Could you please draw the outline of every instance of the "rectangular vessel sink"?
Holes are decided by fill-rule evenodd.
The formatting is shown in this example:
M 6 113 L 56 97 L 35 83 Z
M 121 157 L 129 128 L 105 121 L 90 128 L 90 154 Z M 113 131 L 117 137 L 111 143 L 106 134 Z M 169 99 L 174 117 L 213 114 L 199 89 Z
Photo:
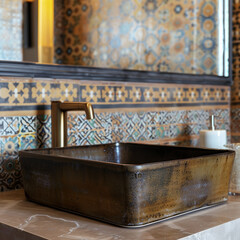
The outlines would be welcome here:
M 235 153 L 234 151 L 193 148 L 187 147 L 165 146 L 129 143 L 116 143 L 110 144 L 34 150 L 20 151 L 20 160 L 22 168 L 24 188 L 27 199 L 42 204 L 107 222 L 120 226 L 129 227 L 138 227 L 157 222 L 167 218 L 188 212 L 193 210 L 200 209 L 227 201 L 229 180 Z

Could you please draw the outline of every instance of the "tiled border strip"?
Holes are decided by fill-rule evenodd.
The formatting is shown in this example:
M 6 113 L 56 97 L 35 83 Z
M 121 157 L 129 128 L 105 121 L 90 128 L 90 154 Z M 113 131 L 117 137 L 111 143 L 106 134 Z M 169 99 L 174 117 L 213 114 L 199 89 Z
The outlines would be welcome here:
M 120 108 L 156 107 L 186 106 L 198 106 L 203 105 L 207 106 L 218 105 L 224 105 L 228 104 L 230 97 L 230 88 L 223 86 L 180 85 L 166 84 L 157 84 L 121 83 L 91 83 L 71 81 L 56 80 L 52 82 L 41 80 L 34 80 L 29 79 L 25 80 L 0 81 L 0 101 L 1 111 L 35 111 L 50 110 L 50 100 L 75 101 L 86 101 L 95 104 L 97 109 Z

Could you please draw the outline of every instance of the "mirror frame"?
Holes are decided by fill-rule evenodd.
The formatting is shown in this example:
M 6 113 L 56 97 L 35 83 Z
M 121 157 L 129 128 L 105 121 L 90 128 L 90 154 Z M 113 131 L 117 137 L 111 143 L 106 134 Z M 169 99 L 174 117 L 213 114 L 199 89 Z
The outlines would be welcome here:
M 164 83 L 187 84 L 222 85 L 230 86 L 232 82 L 232 19 L 233 5 L 231 0 L 229 0 L 229 73 L 228 77 L 212 75 L 190 74 L 179 73 L 163 72 L 145 71 L 122 69 L 101 68 L 82 66 L 67 65 L 47 64 L 43 64 L 26 62 L 8 61 L 0 61 L 0 77 L 16 77 L 39 78 L 65 79 L 101 81 L 111 81 L 151 83 Z
M 218 85 L 226 85 L 230 86 L 232 83 L 232 74 L 229 70 L 229 77 L 223 77 L 211 75 L 199 75 L 189 74 L 173 73 L 169 73 L 146 71 L 141 71 L 121 69 L 98 68 L 78 66 L 58 65 L 39 64 L 37 63 L 20 62 L 0 61 L 0 77 L 15 77 L 38 78 L 64 79 L 75 80 L 109 81 L 113 81 L 115 82 L 119 81 L 124 82 L 159 83 L 191 84 Z

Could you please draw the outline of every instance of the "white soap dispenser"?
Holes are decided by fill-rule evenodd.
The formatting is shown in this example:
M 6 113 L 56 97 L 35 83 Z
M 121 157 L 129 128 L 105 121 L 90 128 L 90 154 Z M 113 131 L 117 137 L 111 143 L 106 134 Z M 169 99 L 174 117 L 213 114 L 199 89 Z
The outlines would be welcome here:
M 200 147 L 207 148 L 216 148 L 218 149 L 225 148 L 224 145 L 226 145 L 227 141 L 227 135 L 226 130 L 216 130 L 215 127 L 215 120 L 213 115 L 211 116 L 210 117 L 210 126 L 209 130 L 200 130 Z

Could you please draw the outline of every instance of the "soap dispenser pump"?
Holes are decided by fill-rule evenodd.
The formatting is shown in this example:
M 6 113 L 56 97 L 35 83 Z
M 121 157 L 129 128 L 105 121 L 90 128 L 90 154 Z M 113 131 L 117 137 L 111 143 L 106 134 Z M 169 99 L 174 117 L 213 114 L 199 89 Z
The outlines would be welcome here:
M 227 142 L 227 135 L 226 130 L 216 130 L 215 127 L 215 116 L 213 115 L 211 115 L 209 119 L 210 123 L 210 125 L 209 130 L 200 130 L 200 147 L 207 148 L 212 148 L 223 149 Z
M 210 122 L 210 126 L 209 130 L 210 130 L 214 131 L 215 129 L 215 116 L 213 115 L 212 114 L 209 118 Z

